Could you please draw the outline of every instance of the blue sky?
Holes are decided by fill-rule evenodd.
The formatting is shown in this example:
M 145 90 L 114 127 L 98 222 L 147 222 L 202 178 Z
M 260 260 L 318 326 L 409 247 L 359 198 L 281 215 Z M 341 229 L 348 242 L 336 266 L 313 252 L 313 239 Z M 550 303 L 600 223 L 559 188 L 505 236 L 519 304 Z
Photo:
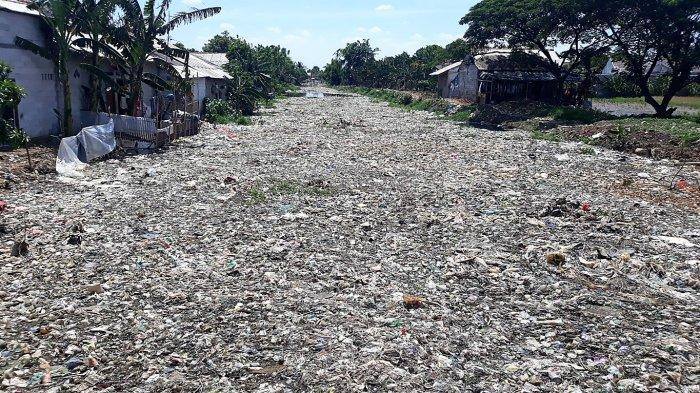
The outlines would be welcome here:
M 380 49 L 379 57 L 398 54 L 404 51 L 411 53 L 422 46 L 435 43 L 444 45 L 463 35 L 464 27 L 459 25 L 459 20 L 476 1 L 416 0 L 403 0 L 399 1 L 383 0 L 372 1 L 364 0 L 327 1 L 319 0 L 242 0 L 232 1 L 210 0 L 173 0 L 172 12 L 182 11 L 194 7 L 201 8 L 213 6 L 222 6 L 222 13 L 213 18 L 180 27 L 173 33 L 173 39 L 181 41 L 188 47 L 200 48 L 206 40 L 217 33 L 227 30 L 254 43 L 281 45 L 291 50 L 292 57 L 310 67 L 316 65 L 323 66 L 330 60 L 334 52 L 348 42 L 363 38 L 369 38 L 374 46 Z

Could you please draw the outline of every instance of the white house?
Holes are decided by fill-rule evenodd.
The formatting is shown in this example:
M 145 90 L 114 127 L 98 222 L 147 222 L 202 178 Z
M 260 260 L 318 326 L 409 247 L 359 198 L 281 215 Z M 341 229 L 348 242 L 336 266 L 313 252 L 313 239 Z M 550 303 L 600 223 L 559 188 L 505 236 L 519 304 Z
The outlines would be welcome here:
M 20 104 L 18 109 L 20 125 L 31 137 L 59 133 L 59 121 L 53 109 L 58 107 L 60 92 L 55 68 L 52 62 L 28 51 L 17 48 L 14 43 L 17 35 L 41 45 L 45 45 L 45 39 L 41 29 L 41 20 L 35 12 L 27 8 L 25 4 L 16 1 L 0 0 L 0 60 L 13 68 L 12 78 L 26 90 L 27 95 Z
M 228 62 L 225 54 L 215 53 L 211 53 L 191 52 L 189 58 L 189 76 L 192 82 L 192 92 L 193 98 L 201 107 L 205 99 L 222 99 L 226 98 L 227 85 L 226 81 L 232 77 L 221 67 Z M 162 58 L 167 61 L 177 70 L 181 77 L 186 77 L 185 63 L 179 59 L 174 59 Z
M 20 127 L 32 138 L 60 134 L 60 122 L 55 110 L 62 114 L 63 96 L 53 62 L 15 46 L 15 36 L 24 38 L 45 47 L 46 39 L 42 30 L 43 21 L 37 12 L 27 8 L 28 0 L 0 0 L 0 60 L 14 68 L 11 77 L 26 90 L 26 95 L 21 102 L 18 109 Z M 193 98 L 200 106 L 205 98 L 225 98 L 225 80 L 231 78 L 221 67 L 227 62 L 225 54 L 206 54 L 194 53 L 190 56 L 189 73 L 193 83 Z M 84 112 L 89 110 L 90 74 L 79 66 L 81 62 L 88 62 L 77 49 L 72 55 L 69 63 L 74 129 L 78 130 L 83 124 Z M 155 93 L 151 87 L 143 84 L 143 104 L 147 105 Z M 184 64 L 176 59 L 169 59 L 183 78 L 186 74 Z M 157 72 L 155 64 L 147 64 L 147 72 Z M 115 110 L 124 102 L 115 102 L 111 104 Z M 114 100 L 110 95 L 106 101 Z M 108 73 L 110 67 L 106 65 Z

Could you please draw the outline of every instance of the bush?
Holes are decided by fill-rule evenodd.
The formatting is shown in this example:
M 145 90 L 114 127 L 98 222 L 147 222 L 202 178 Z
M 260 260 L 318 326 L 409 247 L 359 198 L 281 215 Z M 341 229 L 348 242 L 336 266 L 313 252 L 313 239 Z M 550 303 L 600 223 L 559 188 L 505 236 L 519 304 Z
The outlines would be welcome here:
M 412 95 L 408 94 L 403 94 L 400 100 L 400 103 L 403 105 L 408 105 L 412 104 L 413 100 L 413 99 Z
M 222 100 L 211 100 L 206 105 L 206 113 L 205 120 L 211 123 L 215 123 L 222 124 L 218 120 L 228 117 L 232 116 L 235 114 L 233 109 L 228 101 Z
M 612 97 L 637 97 L 641 96 L 641 90 L 633 83 L 628 75 L 622 74 L 617 74 L 602 81 L 602 85 L 607 94 Z
M 207 103 L 205 121 L 215 124 L 227 124 L 250 125 L 251 121 L 248 117 L 240 115 L 234 110 L 229 102 L 224 100 L 213 100 Z
M 571 121 L 588 124 L 604 120 L 609 120 L 613 118 L 612 116 L 600 111 L 573 107 L 560 107 L 553 110 L 551 115 L 556 120 L 567 121 Z
M 9 78 L 11 72 L 11 68 L 0 61 L 0 142 L 16 145 L 15 140 L 20 131 L 15 129 L 13 116 L 14 110 L 20 102 L 25 93 L 22 88 Z

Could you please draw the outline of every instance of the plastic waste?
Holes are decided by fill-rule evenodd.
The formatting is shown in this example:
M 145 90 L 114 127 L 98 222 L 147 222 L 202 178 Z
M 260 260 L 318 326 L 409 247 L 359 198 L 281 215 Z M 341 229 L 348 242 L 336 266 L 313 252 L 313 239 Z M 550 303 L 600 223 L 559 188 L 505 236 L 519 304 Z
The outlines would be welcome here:
M 82 172 L 90 161 L 108 154 L 116 148 L 116 142 L 114 132 L 114 121 L 110 119 L 107 124 L 88 127 L 82 129 L 78 135 L 71 137 L 63 138 L 59 147 L 56 163 L 56 170 L 58 174 L 69 177 L 83 177 Z

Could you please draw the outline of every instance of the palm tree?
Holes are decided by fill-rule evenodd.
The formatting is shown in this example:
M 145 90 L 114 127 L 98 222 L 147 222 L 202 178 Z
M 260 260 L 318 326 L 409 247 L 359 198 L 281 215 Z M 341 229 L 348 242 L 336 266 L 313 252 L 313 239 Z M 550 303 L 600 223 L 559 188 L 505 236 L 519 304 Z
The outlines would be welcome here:
M 71 135 L 73 131 L 73 121 L 71 99 L 71 90 L 69 78 L 68 63 L 72 41 L 79 31 L 79 20 L 75 11 L 79 6 L 79 0 L 35 0 L 27 6 L 31 9 L 38 11 L 44 22 L 47 32 L 46 46 L 43 47 L 33 42 L 18 36 L 14 38 L 16 46 L 30 51 L 54 62 L 63 94 L 62 132 L 66 135 Z

